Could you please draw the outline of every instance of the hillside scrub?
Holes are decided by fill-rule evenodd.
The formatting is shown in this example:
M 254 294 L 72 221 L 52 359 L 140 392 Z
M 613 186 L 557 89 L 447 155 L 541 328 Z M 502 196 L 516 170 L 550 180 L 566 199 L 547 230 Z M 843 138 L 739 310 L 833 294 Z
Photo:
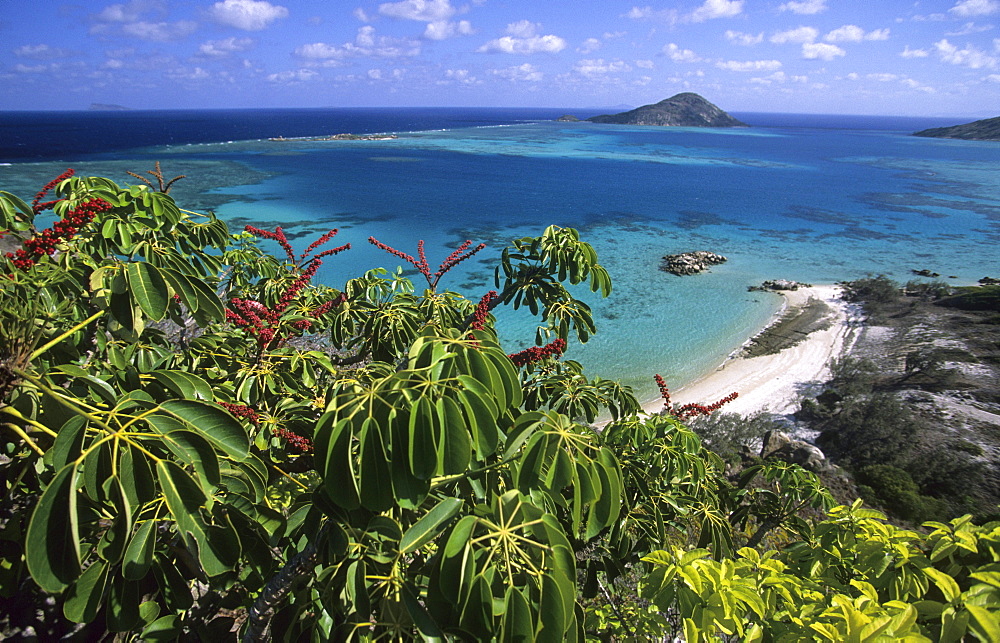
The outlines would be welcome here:
M 449 270 L 482 249 L 467 241 L 433 268 L 421 241 L 412 255 L 371 237 L 368 241 L 415 269 L 421 284 L 378 267 L 334 287 L 312 281 L 322 261 L 340 261 L 355 242 L 332 230 L 305 248 L 295 248 L 283 231 L 248 226 L 235 234 L 217 217 L 184 210 L 154 184 L 122 187 L 108 179 L 67 173 L 44 187 L 32 203 L 0 191 L 0 230 L 13 250 L 0 261 L 0 593 L 0 636 L 105 640 L 658 640 L 680 636 L 688 640 L 997 640 L 1000 615 L 1000 523 L 974 524 L 970 516 L 926 526 L 927 534 L 898 529 L 860 502 L 836 508 L 816 476 L 792 464 L 760 461 L 729 480 L 724 465 L 679 418 L 713 413 L 724 401 L 673 408 L 663 381 L 664 414 L 645 417 L 629 387 L 587 373 L 584 365 L 561 357 L 571 342 L 586 342 L 597 330 L 588 306 L 573 295 L 581 287 L 608 297 L 613 287 L 595 252 L 574 230 L 552 226 L 503 248 L 495 273 L 495 291 L 467 296 L 446 289 Z M 504 351 L 491 314 L 500 305 L 537 318 L 536 346 L 510 355 Z M 589 424 L 600 414 L 613 418 L 601 431 Z

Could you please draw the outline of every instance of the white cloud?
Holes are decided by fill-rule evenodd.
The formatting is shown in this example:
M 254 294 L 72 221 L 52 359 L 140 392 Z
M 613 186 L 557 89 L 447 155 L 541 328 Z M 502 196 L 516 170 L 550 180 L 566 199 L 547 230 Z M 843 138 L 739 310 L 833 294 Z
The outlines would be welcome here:
M 701 22 L 712 19 L 733 17 L 742 13 L 744 0 L 705 0 L 704 4 L 689 15 L 692 22 Z
M 172 23 L 162 22 L 155 23 L 142 21 L 123 24 L 121 29 L 124 34 L 144 40 L 159 42 L 169 42 L 181 39 L 193 33 L 197 28 L 197 23 L 190 21 L 180 21 Z
M 302 45 L 294 50 L 295 55 L 308 61 L 312 64 L 332 65 L 343 59 L 354 57 L 364 57 L 393 58 L 418 55 L 420 51 L 420 43 L 415 41 L 402 40 L 382 36 L 376 37 L 374 27 L 367 25 L 359 28 L 354 42 L 341 45 L 333 45 L 321 42 Z
M 377 69 L 369 69 L 367 73 L 368 78 L 374 80 L 378 80 L 382 78 L 382 74 L 381 70 Z
M 43 73 L 49 70 L 49 65 L 45 64 L 31 65 L 25 65 L 20 63 L 14 66 L 14 70 L 19 73 Z
M 287 84 L 309 81 L 319 76 L 318 72 L 310 69 L 301 69 L 297 70 L 280 72 L 267 76 L 267 80 L 274 83 Z
M 900 81 L 905 87 L 930 94 L 931 93 L 936 93 L 936 90 L 932 87 L 924 85 L 917 81 L 913 79 L 909 78 L 905 78 Z
M 208 12 L 213 19 L 222 24 L 248 31 L 261 31 L 277 20 L 288 16 L 288 10 L 285 6 L 274 5 L 264 0 L 225 0 L 221 2 L 216 2 Z
M 994 25 L 991 24 L 977 25 L 973 22 L 967 22 L 960 30 L 947 32 L 944 35 L 951 37 L 968 35 L 988 31 L 994 29 Z
M 721 61 L 715 64 L 720 69 L 731 71 L 744 72 L 776 71 L 782 67 L 782 63 L 777 60 L 759 60 L 755 61 Z
M 890 82 L 899 79 L 898 75 L 890 73 L 872 73 L 866 75 L 866 79 L 873 80 L 880 82 Z
M 537 31 L 542 26 L 524 19 L 518 22 L 509 24 L 507 28 L 508 35 L 488 42 L 481 46 L 477 52 L 494 52 L 514 54 L 556 53 L 564 49 L 567 45 L 564 39 L 554 35 L 538 36 Z
M 450 81 L 465 85 L 469 85 L 480 84 L 481 82 L 466 69 L 450 69 L 445 72 L 446 81 L 442 81 L 438 84 L 448 84 Z
M 986 75 L 986 80 L 993 82 L 1000 83 L 1000 74 L 991 74 L 987 76 Z
M 971 45 L 967 45 L 964 49 L 959 50 L 957 46 L 949 43 L 947 39 L 943 39 L 933 44 L 942 61 L 952 64 L 968 67 L 972 69 L 989 68 L 993 68 L 997 66 L 997 59 Z
M 578 61 L 574 66 L 573 70 L 582 75 L 589 77 L 595 77 L 613 73 L 621 73 L 631 71 L 631 67 L 625 62 L 620 60 L 608 61 L 601 59 L 588 59 Z
M 993 40 L 994 50 L 998 53 L 1000 53 L 1000 38 L 998 38 Z
M 788 82 L 793 82 L 804 83 L 808 82 L 808 77 L 806 76 L 795 75 L 789 76 L 782 71 L 778 71 L 765 77 L 755 77 L 750 79 L 750 82 L 757 84 L 767 85 L 776 84 L 774 83 L 781 84 Z
M 1000 12 L 1000 1 L 996 0 L 962 0 L 950 9 L 949 12 L 961 17 L 971 17 L 985 15 Z
M 797 14 L 804 15 L 813 15 L 826 10 L 825 0 L 805 0 L 803 1 L 791 1 L 784 4 L 779 7 L 779 11 L 790 11 Z
M 644 69 L 654 69 L 655 67 L 653 60 L 636 60 L 634 63 L 637 68 Z
M 491 73 L 502 78 L 515 82 L 538 82 L 543 79 L 544 74 L 531 64 L 526 63 L 519 66 L 515 66 L 503 69 L 494 69 Z
M 750 46 L 758 44 L 762 42 L 764 37 L 762 32 L 756 35 L 730 30 L 725 31 L 725 37 L 730 41 L 743 46 Z
M 160 2 L 153 0 L 133 0 L 125 4 L 114 4 L 106 7 L 94 17 L 101 22 L 124 23 L 135 22 L 139 21 L 144 13 L 153 11 L 162 12 L 163 8 Z
M 360 21 L 366 23 L 372 22 L 372 18 L 365 12 L 363 8 L 359 7 L 352 12 L 353 16 Z
M 175 80 L 206 80 L 212 76 L 207 71 L 200 67 L 196 67 L 191 70 L 180 68 L 168 71 L 165 75 L 169 78 Z
M 820 59 L 826 61 L 830 61 L 837 57 L 845 56 L 846 52 L 836 45 L 821 43 L 803 43 L 802 48 L 802 57 L 808 59 Z
M 654 10 L 649 6 L 643 7 L 632 7 L 630 11 L 623 16 L 637 20 L 652 20 L 664 22 L 672 25 L 678 22 L 679 18 L 678 12 L 674 9 Z
M 15 49 L 13 53 L 17 57 L 38 60 L 49 60 L 68 56 L 69 52 L 63 49 L 52 47 L 47 44 L 40 44 L 36 45 L 24 45 Z
M 472 27 L 470 22 L 462 20 L 457 22 L 441 21 L 437 21 L 428 23 L 424 33 L 424 37 L 431 40 L 443 40 L 457 36 L 471 35 L 476 32 Z
M 576 52 L 583 54 L 589 54 L 601 48 L 602 42 L 595 38 L 588 38 L 577 48 Z
M 701 58 L 696 55 L 692 50 L 686 49 L 682 49 L 677 45 L 673 43 L 669 43 L 663 47 L 662 52 L 669 57 L 675 62 L 692 63 L 701 61 Z
M 777 44 L 794 43 L 810 43 L 815 41 L 819 34 L 818 30 L 812 27 L 801 26 L 795 29 L 779 32 L 771 36 L 770 42 Z
M 900 54 L 901 57 L 906 58 L 923 58 L 928 57 L 929 53 L 928 51 L 921 49 L 911 49 L 908 45 L 904 47 L 904 50 Z
M 198 52 L 200 55 L 214 57 L 224 57 L 236 52 L 244 51 L 252 46 L 254 41 L 249 38 L 239 38 L 232 37 L 222 40 L 214 40 L 208 41 L 200 45 Z
M 428 22 L 446 21 L 455 15 L 456 11 L 451 5 L 449 0 L 404 0 L 396 3 L 386 3 L 379 5 L 379 13 L 394 18 Z
M 887 40 L 889 36 L 889 29 L 881 29 L 866 33 L 862 28 L 855 25 L 844 25 L 824 35 L 824 40 L 831 43 L 840 42 L 861 42 L 865 40 Z

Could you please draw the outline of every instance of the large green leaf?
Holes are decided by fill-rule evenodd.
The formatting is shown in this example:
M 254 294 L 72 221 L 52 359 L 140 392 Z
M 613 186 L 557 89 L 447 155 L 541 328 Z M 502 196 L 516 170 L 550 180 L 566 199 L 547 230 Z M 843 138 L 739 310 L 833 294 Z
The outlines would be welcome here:
M 123 559 L 122 570 L 123 575 L 126 579 L 137 580 L 144 578 L 152 565 L 155 541 L 157 521 L 153 520 L 147 520 L 140 523 L 127 548 Z
M 414 551 L 428 542 L 444 529 L 450 521 L 459 511 L 465 502 L 458 498 L 445 498 L 436 505 L 409 528 L 404 533 L 399 544 L 399 553 L 406 554 Z
M 160 406 L 161 410 L 188 424 L 197 433 L 201 434 L 224 453 L 235 460 L 244 460 L 249 453 L 250 439 L 242 423 L 220 407 L 213 404 L 196 400 L 170 400 Z
M 169 286 L 157 268 L 148 263 L 142 262 L 128 263 L 126 270 L 126 277 L 132 296 L 142 310 L 147 316 L 156 321 L 162 320 L 166 314 L 171 294 Z
M 79 623 L 88 623 L 93 621 L 102 602 L 108 579 L 109 569 L 108 564 L 99 560 L 93 563 L 77 580 L 70 588 L 66 595 L 63 611 L 68 620 Z
M 76 506 L 76 485 L 78 476 L 76 466 L 68 465 L 59 470 L 42 495 L 31 518 L 27 532 L 25 545 L 27 566 L 33 578 L 43 590 L 52 593 L 59 593 L 79 576 L 81 567 Z

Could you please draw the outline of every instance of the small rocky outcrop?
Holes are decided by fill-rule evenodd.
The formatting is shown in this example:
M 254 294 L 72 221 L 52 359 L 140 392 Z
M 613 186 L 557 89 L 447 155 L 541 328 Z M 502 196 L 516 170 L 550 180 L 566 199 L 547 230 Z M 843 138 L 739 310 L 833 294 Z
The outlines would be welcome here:
M 695 251 L 684 253 L 664 256 L 660 266 L 661 270 L 680 276 L 697 274 L 707 270 L 710 266 L 727 262 L 727 257 L 706 251 Z
M 556 121 L 563 122 L 579 122 L 580 120 L 579 118 L 573 115 L 568 114 L 559 117 Z
M 915 275 L 930 278 L 937 278 L 941 276 L 940 273 L 934 272 L 928 269 L 911 269 L 911 273 Z
M 797 464 L 810 471 L 817 472 L 828 470 L 831 466 L 824 454 L 820 449 L 813 445 L 799 440 L 794 440 L 785 433 L 775 430 L 770 430 L 763 436 L 763 443 L 760 454 L 761 458 L 776 458 L 793 464 Z
M 983 286 L 992 285 L 1000 285 L 1000 279 L 995 278 L 986 276 L 980 279 L 978 283 Z
M 770 280 L 764 281 L 761 285 L 748 287 L 748 291 L 795 291 L 801 288 L 807 288 L 812 286 L 809 284 L 788 280 L 780 279 L 778 280 Z

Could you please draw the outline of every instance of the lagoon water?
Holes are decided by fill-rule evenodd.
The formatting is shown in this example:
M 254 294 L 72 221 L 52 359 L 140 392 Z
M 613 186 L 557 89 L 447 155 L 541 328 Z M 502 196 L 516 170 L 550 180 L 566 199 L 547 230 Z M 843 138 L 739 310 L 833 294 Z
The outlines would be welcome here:
M 396 267 L 400 261 L 366 243 L 369 235 L 414 255 L 418 239 L 425 239 L 432 266 L 466 238 L 489 248 L 445 277 L 441 284 L 475 299 L 493 287 L 493 265 L 509 239 L 539 233 L 548 225 L 573 226 L 595 246 L 616 287 L 607 301 L 590 296 L 599 332 L 586 346 L 572 346 L 568 356 L 583 361 L 588 372 L 632 384 L 642 399 L 656 397 L 652 375 L 660 372 L 674 389 L 712 369 L 766 323 L 781 303 L 776 295 L 746 291 L 767 278 L 829 283 L 882 273 L 905 283 L 915 269 L 931 269 L 953 284 L 970 284 L 987 275 L 1000 278 L 1000 143 L 913 138 L 913 130 L 960 122 L 955 120 L 733 113 L 753 127 L 736 129 L 651 128 L 556 122 L 552 119 L 569 110 L 434 109 L 177 111 L 175 112 L 0 113 L 0 187 L 29 199 L 38 187 L 67 167 L 132 183 L 123 170 L 143 171 L 159 159 L 167 175 L 188 174 L 172 193 L 184 207 L 213 209 L 236 230 L 247 223 L 270 228 L 280 224 L 301 248 L 332 227 L 340 228 L 337 243 L 352 242 L 353 249 L 326 262 L 319 277 L 334 286 L 372 266 Z M 702 275 L 680 278 L 658 270 L 662 255 L 704 249 L 726 255 L 730 261 Z M 533 342 L 534 324 L 527 311 L 501 313 L 501 338 L 511 353 Z M 270 141 L 266 138 L 324 136 L 341 132 L 396 132 L 397 139 L 380 141 Z

